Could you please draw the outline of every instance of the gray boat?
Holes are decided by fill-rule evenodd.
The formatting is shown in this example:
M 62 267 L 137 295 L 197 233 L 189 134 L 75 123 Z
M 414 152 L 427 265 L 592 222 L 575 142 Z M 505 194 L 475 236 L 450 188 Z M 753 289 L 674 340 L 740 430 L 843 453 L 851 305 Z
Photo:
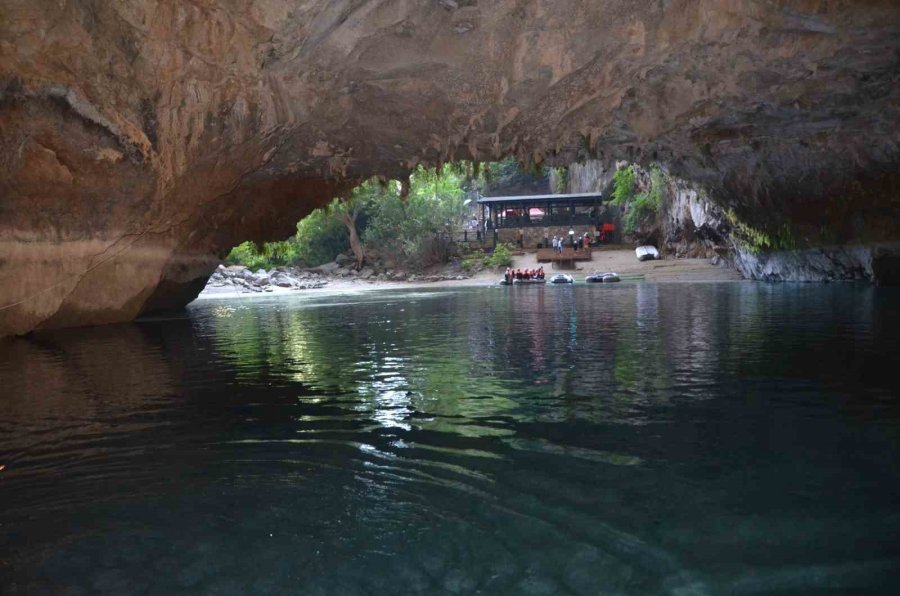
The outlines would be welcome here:
M 550 283 L 555 284 L 574 284 L 574 279 L 571 275 L 559 273 L 554 275 L 550 279 Z

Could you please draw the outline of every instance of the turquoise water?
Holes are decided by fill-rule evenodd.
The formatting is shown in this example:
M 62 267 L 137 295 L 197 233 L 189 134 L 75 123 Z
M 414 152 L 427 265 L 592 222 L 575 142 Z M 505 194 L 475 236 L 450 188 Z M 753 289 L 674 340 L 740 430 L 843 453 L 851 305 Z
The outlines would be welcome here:
M 738 283 L 415 290 L 198 301 L 184 315 L 133 324 L 42 333 L 0 344 L 0 558 L 0 591 L 13 594 L 783 594 L 891 594 L 900 580 L 900 340 L 900 293 L 866 287 Z

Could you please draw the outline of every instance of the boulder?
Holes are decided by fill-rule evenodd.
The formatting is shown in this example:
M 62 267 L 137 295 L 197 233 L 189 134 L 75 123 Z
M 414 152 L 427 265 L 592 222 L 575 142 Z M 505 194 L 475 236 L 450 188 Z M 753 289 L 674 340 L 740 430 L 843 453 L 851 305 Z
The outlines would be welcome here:
M 318 270 L 318 272 L 328 275 L 333 275 L 341 268 L 339 264 L 335 262 L 331 262 L 319 266 L 312 271 Z

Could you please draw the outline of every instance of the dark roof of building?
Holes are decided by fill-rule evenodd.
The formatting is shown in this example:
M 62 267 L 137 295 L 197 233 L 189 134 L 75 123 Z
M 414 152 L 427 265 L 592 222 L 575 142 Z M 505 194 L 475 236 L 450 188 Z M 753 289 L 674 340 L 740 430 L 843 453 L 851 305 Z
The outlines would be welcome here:
M 575 193 L 573 194 L 553 194 L 533 195 L 511 196 L 483 197 L 478 199 L 479 203 L 540 202 L 572 202 L 582 200 L 594 200 L 602 198 L 602 193 Z

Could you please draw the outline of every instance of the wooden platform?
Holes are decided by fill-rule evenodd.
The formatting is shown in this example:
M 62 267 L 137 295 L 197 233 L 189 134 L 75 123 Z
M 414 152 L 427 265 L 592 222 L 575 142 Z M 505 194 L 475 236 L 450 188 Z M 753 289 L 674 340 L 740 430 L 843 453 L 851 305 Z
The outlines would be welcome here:
M 562 254 L 557 254 L 552 248 L 538 249 L 536 258 L 539 263 L 551 263 L 553 268 L 566 269 L 575 269 L 575 263 L 578 261 L 592 261 L 592 252 L 590 248 L 580 250 L 576 252 L 571 247 L 563 248 Z
M 592 260 L 591 252 L 591 248 L 581 249 L 576 253 L 570 246 L 563 250 L 561 254 L 557 254 L 552 248 L 542 248 L 537 250 L 536 258 L 539 263 L 553 262 L 566 260 L 569 261 L 588 261 Z

